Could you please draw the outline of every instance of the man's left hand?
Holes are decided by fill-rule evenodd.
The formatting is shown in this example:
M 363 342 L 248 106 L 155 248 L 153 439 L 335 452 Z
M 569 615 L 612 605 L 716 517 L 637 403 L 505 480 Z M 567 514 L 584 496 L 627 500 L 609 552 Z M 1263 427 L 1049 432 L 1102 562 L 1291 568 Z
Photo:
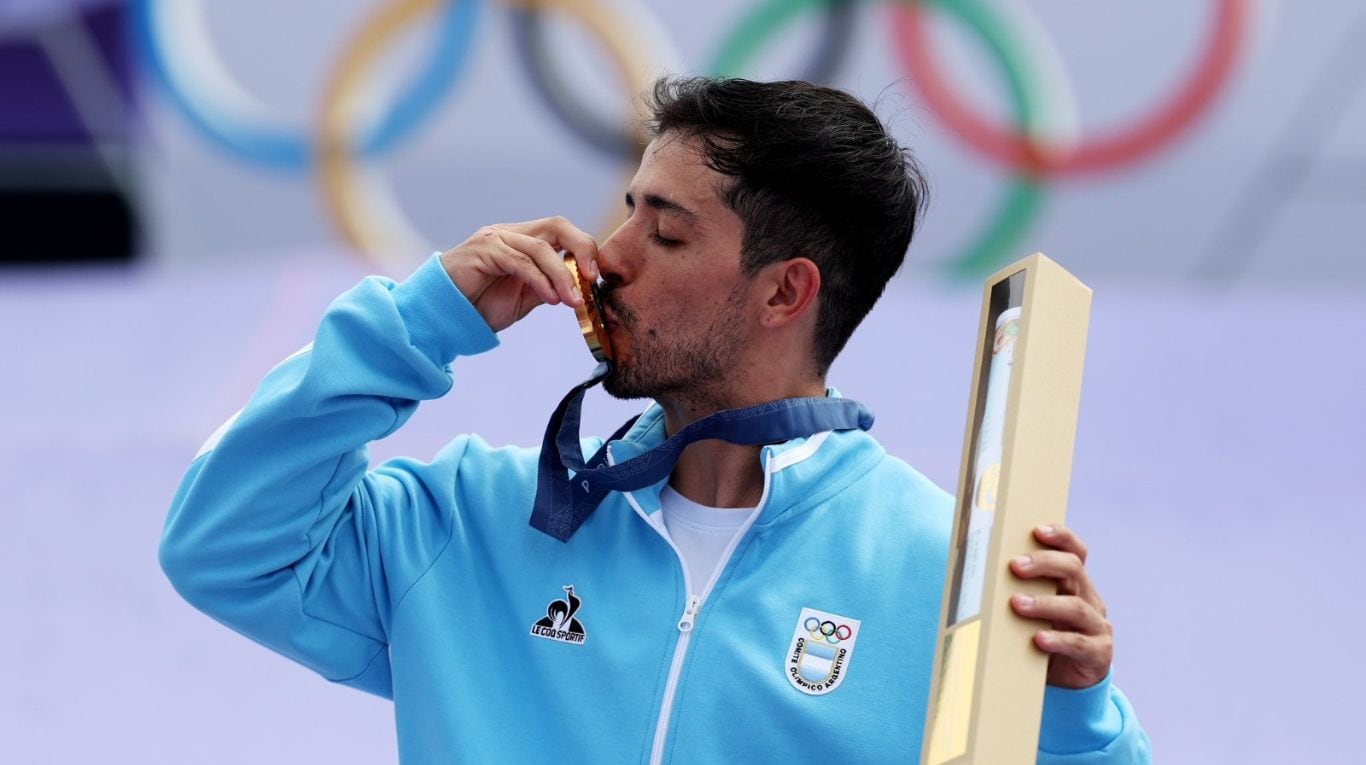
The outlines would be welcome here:
M 1033 534 L 1047 549 L 1012 559 L 1010 566 L 1016 576 L 1025 579 L 1047 578 L 1057 581 L 1057 595 L 1032 598 L 1026 595 L 1015 595 L 1011 600 L 1012 610 L 1024 617 L 1049 622 L 1051 629 L 1041 630 L 1034 635 L 1034 645 L 1050 655 L 1047 679 L 1049 685 L 1078 689 L 1090 687 L 1104 679 L 1108 673 L 1113 656 L 1113 631 L 1103 602 L 1085 568 L 1087 549 L 1085 543 L 1068 528 L 1057 525 L 1039 527 Z

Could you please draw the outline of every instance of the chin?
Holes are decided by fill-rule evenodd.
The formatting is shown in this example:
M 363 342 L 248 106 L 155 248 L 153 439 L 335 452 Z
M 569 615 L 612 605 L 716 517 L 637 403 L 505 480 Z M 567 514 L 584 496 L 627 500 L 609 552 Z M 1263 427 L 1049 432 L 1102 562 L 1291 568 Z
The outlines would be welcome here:
M 651 397 L 649 392 L 637 385 L 614 364 L 602 384 L 604 390 L 610 395 L 617 399 L 627 400 Z
M 642 365 L 639 359 L 627 356 L 619 363 L 614 361 L 608 374 L 603 380 L 602 387 L 610 395 L 621 400 L 646 399 L 658 399 L 660 395 L 671 389 L 667 380 L 662 379 L 658 369 Z

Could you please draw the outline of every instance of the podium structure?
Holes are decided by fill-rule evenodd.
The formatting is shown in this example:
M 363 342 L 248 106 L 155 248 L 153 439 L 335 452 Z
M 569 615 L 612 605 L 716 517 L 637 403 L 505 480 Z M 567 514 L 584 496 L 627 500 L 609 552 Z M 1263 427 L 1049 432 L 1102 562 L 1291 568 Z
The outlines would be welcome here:
M 1043 624 L 1017 616 L 1009 605 L 1012 594 L 1052 595 L 1053 580 L 1020 580 L 1009 571 L 1011 558 L 1043 548 L 1032 535 L 1038 525 L 1064 522 L 1071 469 L 1091 301 L 1091 289 L 1039 252 L 995 273 L 986 281 L 938 639 L 921 758 L 921 765 L 1033 765 L 1036 760 L 1048 656 L 1033 646 L 1032 636 Z

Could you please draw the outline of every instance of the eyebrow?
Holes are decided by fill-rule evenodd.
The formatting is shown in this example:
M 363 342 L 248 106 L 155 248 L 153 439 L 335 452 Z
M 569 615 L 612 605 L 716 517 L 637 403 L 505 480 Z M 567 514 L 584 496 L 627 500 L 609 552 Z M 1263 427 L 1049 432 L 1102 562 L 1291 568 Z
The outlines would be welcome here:
M 660 212 L 673 213 L 680 215 L 693 224 L 701 223 L 701 216 L 688 208 L 668 198 L 652 193 L 648 193 L 643 196 L 644 203 L 649 207 Z M 625 202 L 628 207 L 633 208 L 635 203 L 632 193 L 628 192 L 625 195 Z

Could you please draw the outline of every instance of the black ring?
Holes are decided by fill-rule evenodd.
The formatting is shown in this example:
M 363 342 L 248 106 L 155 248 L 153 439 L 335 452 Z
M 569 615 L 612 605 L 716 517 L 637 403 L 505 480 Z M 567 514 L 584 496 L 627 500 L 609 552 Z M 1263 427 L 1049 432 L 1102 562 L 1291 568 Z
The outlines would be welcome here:
M 512 28 L 517 56 L 535 91 L 562 124 L 591 147 L 615 159 L 637 161 L 643 148 L 632 135 L 629 125 L 603 118 L 578 99 L 562 77 L 547 37 L 542 12 L 519 7 L 511 10 Z M 800 70 L 804 79 L 817 84 L 827 84 L 834 79 L 848 54 L 855 29 L 856 0 L 826 0 L 826 19 L 820 41 L 810 61 Z

